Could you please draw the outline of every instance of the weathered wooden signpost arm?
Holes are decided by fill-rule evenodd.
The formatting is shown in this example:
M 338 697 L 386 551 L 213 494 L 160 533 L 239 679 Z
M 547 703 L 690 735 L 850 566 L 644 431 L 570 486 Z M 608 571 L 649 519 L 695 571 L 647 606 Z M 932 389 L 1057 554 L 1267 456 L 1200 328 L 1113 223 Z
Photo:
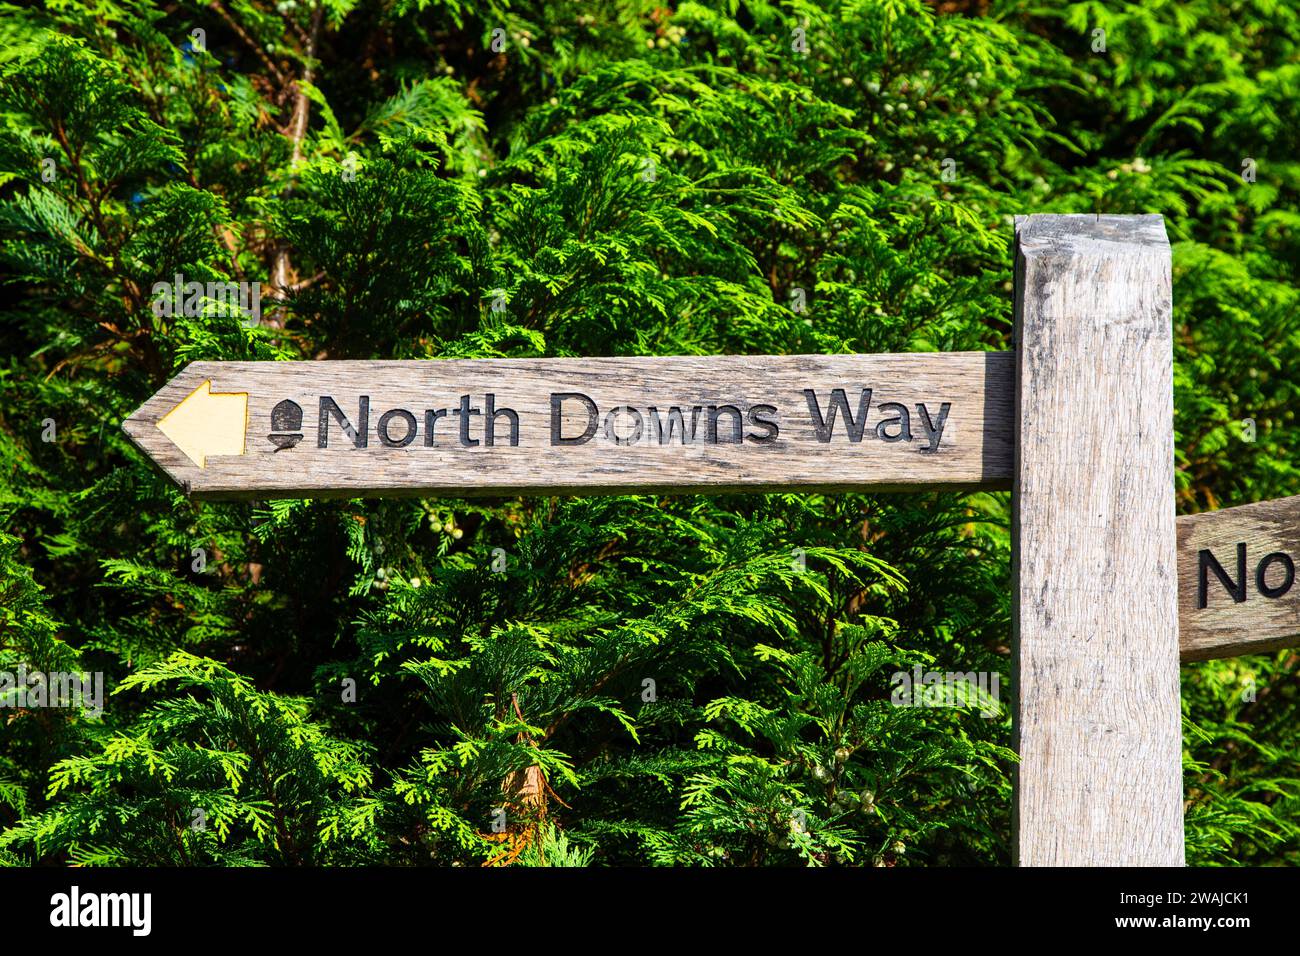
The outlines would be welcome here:
M 1017 751 L 1016 856 L 1021 865 L 1182 865 L 1184 861 L 1173 450 L 1170 249 L 1160 216 L 1037 215 L 1017 218 L 1016 306 L 1017 376 L 1013 549 Z
M 1184 662 L 1276 650 L 1300 643 L 1300 591 L 1296 579 L 1296 566 L 1300 559 L 1300 495 L 1178 518 L 1178 536 L 1180 640 Z
M 1009 352 L 774 356 L 704 356 L 424 361 L 193 362 L 123 424 L 130 438 L 192 496 L 204 499 L 417 495 L 614 494 L 647 491 L 682 493 L 739 491 L 1010 487 L 1012 361 Z

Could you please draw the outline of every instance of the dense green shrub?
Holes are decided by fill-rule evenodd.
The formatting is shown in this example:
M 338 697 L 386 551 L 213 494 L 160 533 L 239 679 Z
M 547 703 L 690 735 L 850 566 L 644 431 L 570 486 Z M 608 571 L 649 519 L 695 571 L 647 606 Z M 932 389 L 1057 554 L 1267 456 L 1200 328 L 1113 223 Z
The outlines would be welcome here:
M 987 350 L 1009 347 L 1011 215 L 1030 212 L 1163 212 L 1174 244 L 1179 507 L 1192 511 L 1300 492 L 1297 271 L 1300 267 L 1300 12 L 1271 0 L 927 6 L 919 0 L 633 3 L 298 0 L 50 0 L 41 7 L 0 6 L 0 239 L 12 299 L 0 330 L 0 668 L 102 670 L 112 693 L 99 720 L 71 710 L 0 710 L 0 861 L 150 864 L 985 864 L 1010 862 L 1010 714 L 890 707 L 888 674 L 915 666 L 1009 674 L 1008 500 L 1006 494 L 798 495 L 193 504 L 128 445 L 118 423 L 190 360 Z M 1300 863 L 1296 654 L 1285 652 L 1184 667 L 1189 862 Z M 196 317 L 155 315 L 150 289 L 178 272 L 198 281 L 261 281 L 269 293 L 258 325 L 215 307 Z

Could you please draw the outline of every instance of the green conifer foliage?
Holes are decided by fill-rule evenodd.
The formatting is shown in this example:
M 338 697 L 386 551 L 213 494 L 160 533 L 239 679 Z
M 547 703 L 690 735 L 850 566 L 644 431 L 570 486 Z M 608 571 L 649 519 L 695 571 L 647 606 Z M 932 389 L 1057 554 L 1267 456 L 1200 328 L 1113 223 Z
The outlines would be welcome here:
M 920 0 L 628 3 L 299 0 L 52 0 L 0 9 L 0 260 L 10 296 L 0 329 L 0 668 L 103 673 L 103 715 L 76 708 L 0 708 L 0 862 L 136 865 L 985 865 L 1011 862 L 1009 496 L 1004 494 L 637 496 L 594 498 L 189 502 L 128 443 L 118 424 L 189 361 L 990 350 L 1010 347 L 1012 215 L 1033 212 L 1164 213 L 1174 245 L 1179 507 L 1189 512 L 1300 492 L 1297 270 L 1300 266 L 1300 13 L 1286 4 L 1183 0 L 1127 4 L 927 4 Z M 1300 863 L 1297 654 L 1281 652 L 1183 667 L 1189 863 Z M 914 670 L 998 675 L 998 701 L 963 694 L 939 707 L 896 707 L 896 674 Z M 262 284 L 260 318 L 208 299 L 192 314 L 157 308 L 156 286 L 184 280 Z

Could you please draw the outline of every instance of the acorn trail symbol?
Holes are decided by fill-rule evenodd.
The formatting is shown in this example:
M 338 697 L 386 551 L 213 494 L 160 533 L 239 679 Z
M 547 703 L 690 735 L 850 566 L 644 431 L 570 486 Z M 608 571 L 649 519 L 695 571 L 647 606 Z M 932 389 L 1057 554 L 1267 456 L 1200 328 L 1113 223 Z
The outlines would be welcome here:
M 274 406 L 271 415 L 271 432 L 267 439 L 281 450 L 294 447 L 304 437 L 301 431 L 303 412 L 301 407 L 294 401 L 285 399 Z

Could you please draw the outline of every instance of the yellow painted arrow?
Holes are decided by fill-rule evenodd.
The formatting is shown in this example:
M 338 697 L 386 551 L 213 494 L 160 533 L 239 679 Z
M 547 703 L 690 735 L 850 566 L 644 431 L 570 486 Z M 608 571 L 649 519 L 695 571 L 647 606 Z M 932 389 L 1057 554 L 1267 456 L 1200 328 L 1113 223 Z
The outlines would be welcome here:
M 207 380 L 158 421 L 157 427 L 192 461 L 200 468 L 205 468 L 207 456 L 244 455 L 247 424 L 248 393 L 212 393 L 211 381 Z

